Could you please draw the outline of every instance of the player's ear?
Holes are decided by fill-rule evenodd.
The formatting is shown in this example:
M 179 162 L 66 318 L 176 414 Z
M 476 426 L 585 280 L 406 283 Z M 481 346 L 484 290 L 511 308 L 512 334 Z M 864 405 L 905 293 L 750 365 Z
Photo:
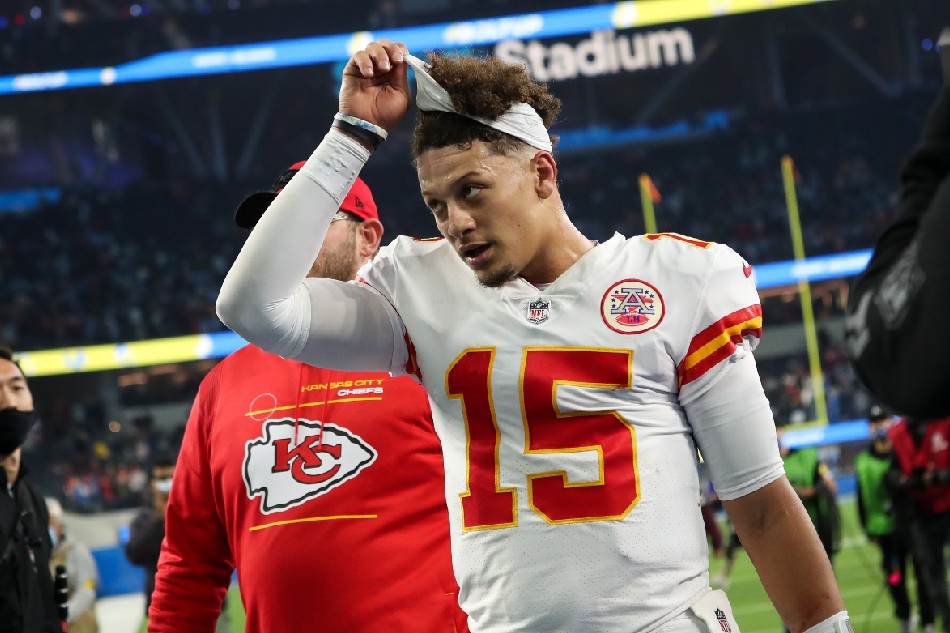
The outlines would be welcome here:
M 358 243 L 358 253 L 360 257 L 367 259 L 374 257 L 380 246 L 383 233 L 383 227 L 380 221 L 374 218 L 364 220 L 357 225 Z
M 535 172 L 536 180 L 536 193 L 540 199 L 546 199 L 553 195 L 557 189 L 557 166 L 553 156 L 550 152 L 539 150 L 530 161 Z

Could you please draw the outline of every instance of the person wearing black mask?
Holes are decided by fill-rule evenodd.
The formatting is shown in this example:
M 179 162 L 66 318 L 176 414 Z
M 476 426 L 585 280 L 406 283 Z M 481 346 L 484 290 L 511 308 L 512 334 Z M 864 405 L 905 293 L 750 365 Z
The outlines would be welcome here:
M 152 463 L 150 469 L 151 491 L 151 506 L 141 509 L 130 525 L 129 540 L 125 547 L 126 555 L 131 564 L 145 568 L 145 615 L 147 616 L 154 589 L 158 562 L 165 533 L 165 518 L 171 486 L 176 464 L 174 457 L 162 455 Z
M 37 419 L 30 390 L 25 377 L 9 349 L 0 347 L 0 580 L 0 633 L 59 633 L 62 629 L 54 600 L 54 587 L 49 571 L 49 559 L 52 547 L 48 529 L 49 518 L 44 499 L 25 479 L 27 471 L 21 460 L 21 447 Z

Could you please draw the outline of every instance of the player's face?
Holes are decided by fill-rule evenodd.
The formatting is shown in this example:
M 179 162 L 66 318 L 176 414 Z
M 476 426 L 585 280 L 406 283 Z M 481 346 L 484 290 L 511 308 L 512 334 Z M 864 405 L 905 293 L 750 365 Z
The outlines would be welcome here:
M 536 189 L 537 181 L 530 150 L 508 156 L 494 153 L 487 144 L 477 141 L 465 150 L 455 146 L 429 150 L 420 155 L 416 162 L 422 196 L 435 218 L 439 230 L 484 286 L 499 286 L 519 275 L 531 281 L 551 281 L 532 278 L 543 266 L 544 244 L 548 243 L 549 215 L 541 204 Z
M 343 281 L 349 281 L 354 279 L 361 263 L 357 247 L 357 231 L 358 221 L 346 218 L 333 221 L 330 226 L 322 247 L 308 275 L 313 278 L 328 278 Z

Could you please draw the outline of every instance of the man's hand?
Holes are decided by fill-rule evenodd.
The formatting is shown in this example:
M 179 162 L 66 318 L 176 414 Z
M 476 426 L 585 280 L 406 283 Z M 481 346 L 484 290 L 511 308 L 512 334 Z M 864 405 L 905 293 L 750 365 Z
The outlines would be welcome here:
M 412 99 L 408 81 L 408 66 L 404 60 L 409 50 L 402 44 L 382 39 L 370 43 L 365 49 L 355 53 L 345 67 L 339 98 L 339 108 L 341 112 L 375 124 L 388 131 L 392 130 L 404 116 Z
M 950 85 L 950 27 L 945 27 L 942 32 L 938 40 L 938 44 L 944 80 L 947 85 Z

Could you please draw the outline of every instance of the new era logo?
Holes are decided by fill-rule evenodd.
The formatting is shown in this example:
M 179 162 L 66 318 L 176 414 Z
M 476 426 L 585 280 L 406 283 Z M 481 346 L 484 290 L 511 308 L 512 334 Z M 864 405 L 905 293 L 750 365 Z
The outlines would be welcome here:
M 731 633 L 731 627 L 729 623 L 728 618 L 724 611 L 718 608 L 715 611 L 715 615 L 718 622 L 723 633 Z

